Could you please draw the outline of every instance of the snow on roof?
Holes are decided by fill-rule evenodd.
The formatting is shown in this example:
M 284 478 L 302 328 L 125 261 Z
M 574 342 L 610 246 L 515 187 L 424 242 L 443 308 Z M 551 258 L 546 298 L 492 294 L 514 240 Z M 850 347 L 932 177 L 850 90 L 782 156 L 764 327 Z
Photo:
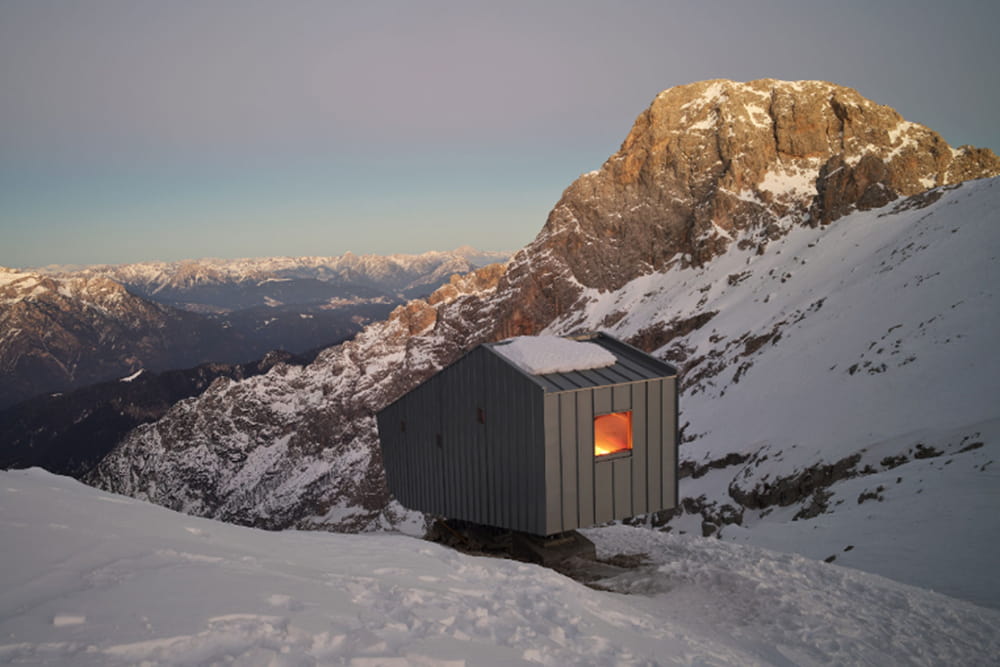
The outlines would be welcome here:
M 515 365 L 529 373 L 535 375 L 576 371 L 608 367 L 616 363 L 616 356 L 596 343 L 578 341 L 551 335 L 523 336 L 512 338 L 494 345 L 492 349 Z

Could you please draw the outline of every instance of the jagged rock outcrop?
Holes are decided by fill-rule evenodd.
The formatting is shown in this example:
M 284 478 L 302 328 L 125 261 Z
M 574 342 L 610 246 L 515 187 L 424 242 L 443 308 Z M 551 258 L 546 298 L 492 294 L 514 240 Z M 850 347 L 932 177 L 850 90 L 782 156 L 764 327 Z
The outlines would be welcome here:
M 563 257 L 580 283 L 600 289 L 617 289 L 635 277 L 667 267 L 672 262 L 701 264 L 722 251 L 736 231 L 754 229 L 762 244 L 792 222 L 828 222 L 854 208 L 867 209 L 938 186 L 1000 173 L 1000 160 L 991 151 L 967 147 L 952 150 L 936 132 L 904 120 L 896 111 L 863 98 L 856 91 L 824 82 L 785 82 L 766 79 L 746 83 L 718 80 L 675 87 L 661 93 L 639 117 L 618 152 L 597 171 L 583 176 L 568 188 L 551 213 L 542 233 L 546 246 Z
M 504 265 L 495 265 L 453 280 L 433 294 L 428 302 L 418 301 L 396 308 L 387 320 L 370 326 L 351 341 L 322 352 L 312 364 L 303 368 L 279 365 L 265 375 L 239 382 L 219 379 L 200 396 L 177 404 L 162 420 L 137 428 L 87 476 L 91 483 L 183 511 L 266 528 L 322 526 L 342 530 L 365 530 L 385 525 L 399 509 L 389 508 L 375 427 L 374 410 L 401 395 L 476 344 L 496 335 L 494 300 Z
M 220 381 L 198 398 L 180 403 L 157 423 L 139 427 L 95 470 L 90 480 L 102 487 L 197 514 L 272 528 L 320 526 L 340 530 L 371 529 L 396 519 L 385 515 L 388 501 L 373 414 L 477 344 L 546 329 L 561 333 L 595 325 L 593 316 L 625 338 L 632 332 L 651 350 L 664 348 L 674 335 L 695 336 L 717 321 L 701 309 L 716 282 L 747 290 L 744 273 L 709 279 L 691 312 L 677 313 L 670 304 L 648 305 L 645 299 L 606 313 L 625 293 L 599 304 L 602 291 L 617 290 L 635 278 L 674 266 L 704 266 L 734 243 L 753 256 L 796 225 L 822 225 L 855 208 L 865 208 L 960 178 L 1000 174 L 1000 164 L 990 151 L 948 148 L 939 136 L 844 88 L 821 82 L 790 83 L 767 80 L 743 84 L 714 80 L 662 92 L 639 118 L 620 149 L 600 170 L 583 176 L 566 190 L 538 237 L 505 265 L 491 266 L 453 280 L 426 299 L 398 307 L 386 321 L 370 325 L 352 341 L 325 351 L 306 369 L 278 367 L 266 375 L 237 383 Z M 726 342 L 716 356 L 683 346 L 667 351 L 682 356 L 700 375 L 686 385 L 699 392 L 721 371 L 730 348 L 745 356 L 746 373 L 762 345 L 778 341 L 785 321 L 775 320 Z M 814 297 L 816 304 L 797 305 L 787 317 L 814 314 L 824 302 Z

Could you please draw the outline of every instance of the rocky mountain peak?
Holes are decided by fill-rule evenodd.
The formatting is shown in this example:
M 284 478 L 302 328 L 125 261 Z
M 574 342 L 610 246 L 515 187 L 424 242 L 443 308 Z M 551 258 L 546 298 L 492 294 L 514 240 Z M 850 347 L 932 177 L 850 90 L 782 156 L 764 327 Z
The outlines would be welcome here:
M 773 320 L 741 319 L 724 345 L 749 356 L 777 339 L 788 318 L 800 322 L 825 302 L 811 293 L 803 304 L 783 305 L 764 291 L 786 283 L 805 261 L 767 245 L 794 238 L 793 230 L 821 235 L 836 217 L 956 180 L 1000 173 L 1000 163 L 989 150 L 952 149 L 936 134 L 846 89 L 825 82 L 711 81 L 665 90 L 639 117 L 619 150 L 598 171 L 582 176 L 565 191 L 536 239 L 506 262 L 452 279 L 426 299 L 410 301 L 344 344 L 325 350 L 305 369 L 275 367 L 270 373 L 239 382 L 219 382 L 200 396 L 178 404 L 158 422 L 135 429 L 92 473 L 91 481 L 107 489 L 152 500 L 183 511 L 272 528 L 321 526 L 341 530 L 372 529 L 392 521 L 373 414 L 478 344 L 521 334 L 562 333 L 601 328 L 683 365 L 692 383 L 709 381 L 729 366 L 718 361 L 720 338 L 700 330 L 721 316 L 706 306 L 714 288 L 741 290 L 733 302 L 776 310 Z M 774 267 L 749 284 L 751 261 L 773 259 Z M 942 196 L 940 189 L 898 207 L 905 211 Z M 686 300 L 666 299 L 664 290 L 675 282 Z M 735 244 L 726 264 L 712 268 L 711 261 Z M 741 376 L 751 362 L 737 359 Z
M 1000 160 L 991 150 L 968 147 L 952 149 L 935 131 L 903 119 L 894 109 L 871 102 L 852 89 L 818 81 L 791 82 L 765 79 L 743 83 L 717 79 L 675 87 L 662 92 L 637 119 L 621 147 L 599 170 L 582 176 L 565 191 L 536 242 L 562 256 L 582 285 L 615 290 L 639 275 L 666 268 L 672 262 L 699 264 L 720 253 L 738 235 L 747 243 L 765 244 L 795 223 L 825 224 L 853 209 L 867 209 L 941 185 L 1000 174 Z

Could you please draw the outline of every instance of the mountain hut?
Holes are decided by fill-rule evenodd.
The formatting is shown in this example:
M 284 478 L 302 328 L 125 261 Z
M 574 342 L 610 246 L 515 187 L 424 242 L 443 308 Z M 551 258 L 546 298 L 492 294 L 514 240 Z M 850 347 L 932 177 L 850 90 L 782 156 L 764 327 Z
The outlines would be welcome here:
M 384 463 L 390 490 L 405 507 L 441 516 L 541 536 L 547 536 L 677 506 L 677 369 L 602 332 L 579 337 L 525 336 L 479 346 L 378 413 L 377 418 Z

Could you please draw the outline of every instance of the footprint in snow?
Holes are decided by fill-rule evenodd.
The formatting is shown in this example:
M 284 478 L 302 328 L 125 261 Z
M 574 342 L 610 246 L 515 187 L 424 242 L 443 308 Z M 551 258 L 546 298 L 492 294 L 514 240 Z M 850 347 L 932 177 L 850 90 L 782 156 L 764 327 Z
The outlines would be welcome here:
M 85 623 L 86 619 L 85 615 L 64 613 L 57 613 L 53 618 L 52 625 L 56 627 L 62 627 L 80 625 Z
M 272 594 L 267 599 L 268 603 L 274 607 L 289 611 L 297 611 L 303 609 L 304 605 L 296 599 L 284 594 Z

